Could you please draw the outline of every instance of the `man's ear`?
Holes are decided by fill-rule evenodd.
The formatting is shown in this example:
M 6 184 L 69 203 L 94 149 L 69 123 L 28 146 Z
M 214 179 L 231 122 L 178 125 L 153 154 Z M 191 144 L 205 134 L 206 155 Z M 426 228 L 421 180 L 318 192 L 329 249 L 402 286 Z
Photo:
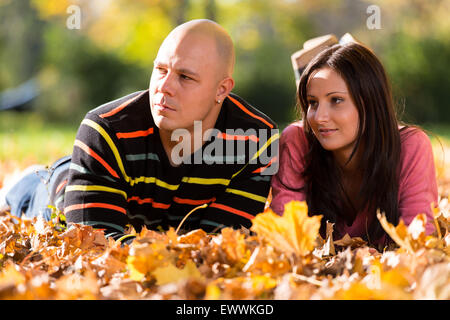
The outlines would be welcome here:
M 229 94 L 232 90 L 234 86 L 234 81 L 232 77 L 227 77 L 223 79 L 219 84 L 216 95 L 216 101 L 224 101 L 224 100 Z

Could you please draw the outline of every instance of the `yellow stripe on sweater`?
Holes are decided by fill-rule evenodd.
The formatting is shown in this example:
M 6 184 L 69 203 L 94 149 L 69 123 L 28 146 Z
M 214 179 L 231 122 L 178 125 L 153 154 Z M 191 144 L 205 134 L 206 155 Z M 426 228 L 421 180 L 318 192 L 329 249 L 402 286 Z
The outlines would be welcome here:
M 130 179 L 129 183 L 131 187 L 132 186 L 135 184 L 143 182 L 144 183 L 154 183 L 158 186 L 171 190 L 177 190 L 179 186 L 179 184 L 177 185 L 173 185 L 165 182 L 155 177 L 149 177 L 141 176 L 141 177 Z
M 231 193 L 245 197 L 256 201 L 261 202 L 265 204 L 267 198 L 265 197 L 254 194 L 240 190 L 229 188 L 228 187 L 225 191 L 225 192 Z
M 114 193 L 122 195 L 125 199 L 127 199 L 127 195 L 124 191 L 117 189 L 109 187 L 97 185 L 71 185 L 66 187 L 65 191 L 67 192 L 74 191 L 100 191 Z
M 208 178 L 188 177 L 183 177 L 182 180 L 182 182 L 188 183 L 199 184 L 207 185 L 218 184 L 227 185 L 231 182 L 230 181 L 229 179 L 215 178 Z
M 101 134 L 101 135 L 105 140 L 109 146 L 115 157 L 119 168 L 125 180 L 128 182 L 130 181 L 130 177 L 126 174 L 120 155 L 118 150 L 111 138 L 108 134 L 100 125 L 93 121 L 89 119 L 84 119 L 81 124 L 84 124 L 92 128 Z
M 277 133 L 272 136 L 268 140 L 254 155 L 250 161 L 257 159 L 264 150 L 274 141 L 278 139 L 279 139 L 279 133 Z M 233 178 L 245 169 L 250 162 L 248 162 L 238 171 L 232 175 L 232 179 Z

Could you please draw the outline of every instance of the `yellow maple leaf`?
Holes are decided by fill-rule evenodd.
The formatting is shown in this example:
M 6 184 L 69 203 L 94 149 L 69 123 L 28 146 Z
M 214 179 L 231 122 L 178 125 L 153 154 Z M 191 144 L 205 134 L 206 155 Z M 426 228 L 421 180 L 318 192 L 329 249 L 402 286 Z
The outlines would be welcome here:
M 151 244 L 143 243 L 144 244 L 136 243 L 131 247 L 129 255 L 126 260 L 127 266 L 128 271 L 129 269 L 131 279 L 137 281 L 142 281 L 146 276 L 157 268 L 168 263 L 173 259 L 170 253 L 166 248 L 166 244 L 160 242 L 155 243 L 149 243 Z
M 166 266 L 157 268 L 152 272 L 153 276 L 157 279 L 157 285 L 162 285 L 174 282 L 176 283 L 183 280 L 190 278 L 194 278 L 201 279 L 203 278 L 193 261 L 189 260 L 185 265 L 183 269 L 178 268 L 171 263 Z
M 280 216 L 275 213 L 270 209 L 268 209 L 262 213 L 257 215 L 252 221 L 252 225 L 251 230 L 255 232 L 273 246 L 287 253 L 302 256 L 309 254 L 314 248 L 316 239 L 319 233 L 320 223 L 322 216 L 315 216 L 309 217 L 306 202 L 292 201 L 285 205 L 284 215 Z

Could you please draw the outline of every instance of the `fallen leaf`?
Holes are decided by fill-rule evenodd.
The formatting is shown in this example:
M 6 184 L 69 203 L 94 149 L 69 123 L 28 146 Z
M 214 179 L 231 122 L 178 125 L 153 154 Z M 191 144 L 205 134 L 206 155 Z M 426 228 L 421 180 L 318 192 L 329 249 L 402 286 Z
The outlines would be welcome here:
M 366 245 L 368 243 L 359 237 L 351 237 L 347 234 L 345 234 L 341 239 L 334 241 L 334 244 L 339 246 L 346 247 L 351 246 L 349 247 L 356 248 L 361 247 Z
M 182 280 L 196 278 L 202 279 L 203 278 L 193 261 L 189 260 L 185 265 L 183 269 L 179 269 L 172 264 L 162 267 L 156 268 L 152 273 L 156 280 L 157 285 L 163 285 L 174 282 L 176 283 Z
M 306 202 L 290 201 L 285 207 L 283 216 L 279 216 L 270 209 L 256 216 L 252 221 L 252 225 L 251 230 L 257 233 L 261 237 L 267 240 L 268 243 L 281 250 L 290 254 L 295 254 L 300 256 L 304 256 L 310 253 L 314 248 L 316 238 L 319 234 L 320 222 L 322 216 L 316 216 L 308 217 L 308 211 Z

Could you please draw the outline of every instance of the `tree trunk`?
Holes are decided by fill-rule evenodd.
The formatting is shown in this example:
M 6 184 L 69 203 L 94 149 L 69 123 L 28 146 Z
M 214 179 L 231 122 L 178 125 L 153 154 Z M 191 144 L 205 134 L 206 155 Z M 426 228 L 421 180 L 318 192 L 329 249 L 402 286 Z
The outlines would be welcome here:
M 208 19 L 215 21 L 216 17 L 217 8 L 215 0 L 205 0 L 205 17 Z

